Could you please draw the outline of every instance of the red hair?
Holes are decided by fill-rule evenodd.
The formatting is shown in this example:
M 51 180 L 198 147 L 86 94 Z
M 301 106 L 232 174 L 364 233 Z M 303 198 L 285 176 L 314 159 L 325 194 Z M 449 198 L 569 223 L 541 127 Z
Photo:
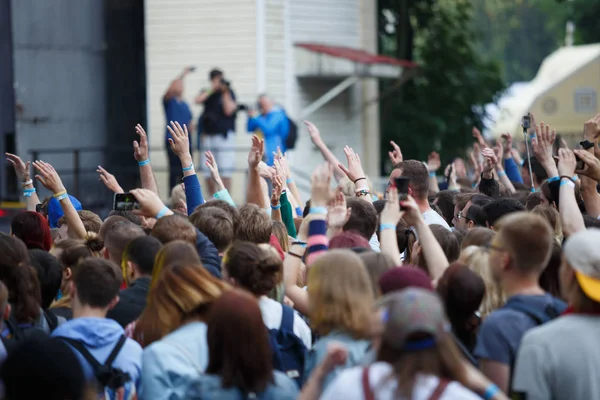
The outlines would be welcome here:
M 49 223 L 40 213 L 29 211 L 25 211 L 16 215 L 11 222 L 11 233 L 23 241 L 28 249 L 38 248 L 48 252 L 52 246 L 52 238 Z
M 370 245 L 368 240 L 358 233 L 354 231 L 346 231 L 336 235 L 330 240 L 329 247 L 331 249 L 344 249 L 363 248 L 370 249 Z

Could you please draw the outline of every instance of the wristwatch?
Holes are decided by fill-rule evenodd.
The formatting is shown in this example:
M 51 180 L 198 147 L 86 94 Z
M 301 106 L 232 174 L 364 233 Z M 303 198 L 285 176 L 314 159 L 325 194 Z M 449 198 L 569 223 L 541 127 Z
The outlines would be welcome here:
M 595 144 L 592 142 L 588 140 L 585 140 L 579 143 L 582 147 L 582 148 L 586 150 L 591 148 L 594 147 Z

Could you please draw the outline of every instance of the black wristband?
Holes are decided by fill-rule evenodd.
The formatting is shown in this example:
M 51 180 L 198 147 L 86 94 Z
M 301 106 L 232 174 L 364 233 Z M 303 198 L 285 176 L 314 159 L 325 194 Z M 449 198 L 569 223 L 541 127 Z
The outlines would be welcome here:
M 292 252 L 288 252 L 287 254 L 293 257 L 297 258 L 301 260 L 303 260 L 303 256 L 301 256 L 298 254 Z
M 355 184 L 359 181 L 362 180 L 366 180 L 366 177 L 362 177 L 360 178 L 359 178 L 353 181 L 354 185 Z

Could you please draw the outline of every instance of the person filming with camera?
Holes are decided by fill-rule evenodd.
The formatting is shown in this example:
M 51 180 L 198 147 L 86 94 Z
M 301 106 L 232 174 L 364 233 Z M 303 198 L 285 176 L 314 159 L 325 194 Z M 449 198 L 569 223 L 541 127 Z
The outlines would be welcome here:
M 230 82 L 225 79 L 223 72 L 214 68 L 209 74 L 211 86 L 209 90 L 203 90 L 195 99 L 196 104 L 204 104 L 204 110 L 200 118 L 199 129 L 202 151 L 210 150 L 214 154 L 215 160 L 219 166 L 224 186 L 229 190 L 235 161 L 234 144 L 235 122 L 237 107 L 235 93 L 231 90 Z M 207 179 L 207 187 L 211 193 L 215 193 L 216 189 L 213 180 Z M 202 168 L 206 168 L 204 155 L 202 157 Z

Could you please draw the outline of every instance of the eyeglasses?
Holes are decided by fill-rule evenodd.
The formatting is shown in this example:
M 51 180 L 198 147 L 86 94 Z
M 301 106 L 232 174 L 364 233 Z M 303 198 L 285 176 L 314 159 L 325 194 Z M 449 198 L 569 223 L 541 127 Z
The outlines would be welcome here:
M 455 218 L 459 220 L 459 219 L 464 218 L 466 219 L 466 217 L 463 217 L 462 212 L 463 211 L 459 211 L 456 215 Z

